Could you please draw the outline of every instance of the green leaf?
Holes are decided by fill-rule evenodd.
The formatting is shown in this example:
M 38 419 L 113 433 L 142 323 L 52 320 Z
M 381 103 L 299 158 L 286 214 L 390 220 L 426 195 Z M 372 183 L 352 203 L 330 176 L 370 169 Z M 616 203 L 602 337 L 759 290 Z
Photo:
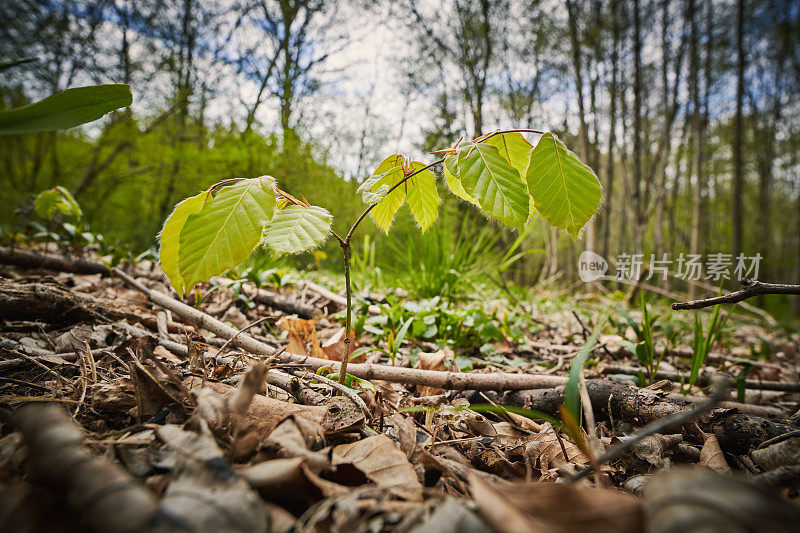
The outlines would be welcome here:
M 274 187 L 275 180 L 267 175 L 258 178 L 246 179 L 218 190 L 214 196 L 206 201 L 201 210 L 189 215 L 180 234 L 178 267 L 186 289 L 220 274 L 246 260 L 261 240 L 264 227 L 272 217 L 276 206 Z
M 59 213 L 72 220 L 79 220 L 82 216 L 82 210 L 77 202 L 68 190 L 61 186 L 57 186 L 43 191 L 37 195 L 34 201 L 34 208 L 37 214 L 44 219 L 49 220 Z
M 466 193 L 477 200 L 481 208 L 496 219 L 510 226 L 521 228 L 527 220 L 529 212 L 529 200 L 525 183 L 521 178 L 518 171 L 502 157 L 496 147 L 481 143 L 466 143 L 460 147 L 458 154 L 458 172 L 463 186 Z
M 131 106 L 132 100 L 130 86 L 122 84 L 103 85 L 73 88 L 57 93 L 38 102 L 6 111 L 0 111 L 0 134 L 9 134 L 26 133 L 61 130 L 71 128 L 87 122 L 91 122 L 116 109 Z
M 444 176 L 446 184 L 452 193 L 458 197 L 478 207 L 480 207 L 477 201 L 466 193 L 459 177 L 457 159 L 457 155 L 449 155 L 445 157 L 444 166 Z
M 369 178 L 362 183 L 358 190 L 361 194 L 365 203 L 371 204 L 378 200 L 377 205 L 370 211 L 370 215 L 378 226 L 387 234 L 397 211 L 405 202 L 406 194 L 404 187 L 399 187 L 390 193 L 386 194 L 390 188 L 404 178 L 403 168 L 404 160 L 401 155 L 394 154 L 386 158 L 377 168 Z
M 607 316 L 603 316 L 599 321 L 590 336 L 574 359 L 570 368 L 568 380 L 564 390 L 564 405 L 575 421 L 581 420 L 579 409 L 580 405 L 579 382 L 582 371 L 588 357 L 596 343 L 608 318 Z
M 406 200 L 415 220 L 424 233 L 438 217 L 438 207 L 441 201 L 437 190 L 434 174 L 430 169 L 426 169 L 413 176 L 406 182 L 408 191 Z M 411 167 L 412 171 L 416 171 L 426 166 L 420 162 L 412 162 Z
M 330 233 L 332 217 L 328 211 L 320 207 L 314 206 L 308 207 L 292 204 L 278 211 L 270 223 L 266 226 L 263 236 L 263 243 L 276 253 L 281 254 L 285 253 L 292 254 L 301 253 L 322 244 Z
M 525 176 L 530 159 L 533 147 L 520 132 L 511 132 L 495 135 L 482 142 L 496 147 L 503 158 L 507 161 L 519 172 L 520 176 Z
M 538 211 L 552 226 L 566 230 L 575 240 L 585 225 L 597 211 L 601 200 L 602 190 L 600 183 L 593 171 L 572 152 L 552 133 L 547 133 L 542 137 L 531 155 L 527 176 L 528 189 Z
M 201 210 L 207 199 L 211 197 L 211 192 L 205 191 L 197 195 L 186 199 L 178 203 L 167 220 L 159 236 L 160 242 L 159 256 L 162 268 L 176 292 L 183 298 L 185 284 L 179 268 L 179 258 L 180 236 L 189 216 Z

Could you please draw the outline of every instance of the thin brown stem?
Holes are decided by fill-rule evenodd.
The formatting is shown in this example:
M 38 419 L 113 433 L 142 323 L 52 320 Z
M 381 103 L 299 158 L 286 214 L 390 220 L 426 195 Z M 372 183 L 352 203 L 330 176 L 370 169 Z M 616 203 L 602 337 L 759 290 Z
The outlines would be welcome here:
M 444 162 L 444 158 L 441 158 L 407 175 L 401 180 L 389 189 L 387 196 L 401 185 L 405 183 L 407 180 L 424 171 L 429 169 L 434 166 Z M 344 241 L 349 245 L 351 239 L 356 229 L 363 220 L 371 211 L 375 207 L 381 202 L 379 201 L 369 206 L 359 217 L 351 227 Z
M 742 289 L 725 295 L 704 299 L 696 300 L 685 302 L 677 302 L 672 304 L 672 309 L 677 310 L 681 310 L 700 309 L 723 303 L 737 303 L 757 295 L 774 294 L 788 294 L 795 295 L 800 294 L 800 285 L 766 283 L 750 280 L 742 280 Z
M 351 340 L 352 306 L 352 293 L 350 275 L 350 247 L 349 236 L 347 241 L 340 241 L 340 245 L 342 249 L 344 267 L 346 298 L 346 321 L 345 328 L 344 351 L 342 358 L 342 364 L 339 379 L 340 383 L 344 384 L 347 373 L 347 368 L 350 356 Z

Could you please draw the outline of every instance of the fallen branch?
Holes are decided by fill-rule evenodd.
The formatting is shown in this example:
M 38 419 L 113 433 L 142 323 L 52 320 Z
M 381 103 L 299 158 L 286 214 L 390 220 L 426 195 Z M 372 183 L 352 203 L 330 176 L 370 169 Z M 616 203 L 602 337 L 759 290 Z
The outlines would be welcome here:
M 725 409 L 735 409 L 744 414 L 753 415 L 770 418 L 784 418 L 787 414 L 778 407 L 763 405 L 744 403 L 733 401 L 724 400 L 719 402 L 718 406 Z M 667 398 L 678 401 L 687 401 L 693 403 L 704 403 L 708 398 L 699 396 L 685 395 L 678 393 L 668 393 Z
M 57 353 L 52 351 L 30 346 L 25 346 L 16 341 L 2 337 L 0 337 L 0 348 L 15 351 L 27 355 L 29 358 L 17 358 L 4 360 L 0 360 L 0 370 L 11 370 L 33 364 L 31 360 L 46 363 L 53 363 L 60 364 L 64 361 L 71 363 L 77 360 L 78 356 L 77 352 Z M 95 349 L 91 351 L 92 357 L 98 357 L 108 352 L 113 350 L 113 347 Z
M 554 387 L 566 383 L 566 378 L 556 376 L 536 374 L 511 374 L 499 372 L 487 373 L 466 373 L 423 370 L 366 363 L 357 364 L 351 363 L 348 367 L 348 373 L 362 379 L 372 380 L 376 379 L 413 385 L 422 385 L 455 390 L 519 390 Z M 159 292 L 149 289 L 121 270 L 115 269 L 114 273 L 132 287 L 142 292 L 154 303 L 193 323 L 197 326 L 212 332 L 225 339 L 232 339 L 239 331 L 202 312 Z M 335 372 L 339 372 L 342 365 L 336 361 L 284 352 L 278 356 L 278 360 L 284 363 L 293 363 L 303 365 L 315 370 L 324 367 L 330 367 Z M 233 341 L 241 348 L 253 354 L 272 356 L 278 351 L 246 334 L 241 334 Z
M 18 250 L 0 246 L 0 263 L 18 266 L 24 268 L 40 268 L 49 270 L 79 274 L 100 274 L 104 276 L 110 275 L 111 271 L 105 264 L 79 259 L 74 259 L 24 250 Z M 261 288 L 254 288 L 246 292 L 254 301 L 273 308 L 308 319 L 321 315 L 320 310 L 313 306 L 296 301 L 288 297 Z M 169 324 L 170 331 L 180 328 L 180 324 Z M 224 283 L 233 283 L 233 281 L 225 278 L 217 278 Z M 314 284 L 315 289 L 326 291 L 327 290 Z
M 766 390 L 790 392 L 800 392 L 800 383 L 792 382 L 765 381 L 754 379 L 745 379 L 745 387 L 749 389 L 760 390 Z M 605 365 L 602 369 L 605 374 L 623 374 L 635 376 L 641 372 L 645 374 L 648 372 L 642 367 L 614 364 L 612 365 Z M 674 372 L 659 370 L 654 377 L 658 379 L 664 379 L 676 382 L 681 382 L 681 376 Z M 712 381 L 714 374 L 702 373 L 698 377 L 697 386 L 708 386 Z
M 0 319 L 17 321 L 26 320 L 34 320 L 60 324 L 94 319 L 99 315 L 116 319 L 123 318 L 127 316 L 116 309 L 90 296 L 71 292 L 56 283 L 22 283 L 10 280 L 0 279 Z
M 744 280 L 741 282 L 743 289 L 725 295 L 704 299 L 695 300 L 686 302 L 676 302 L 672 304 L 672 309 L 677 310 L 685 310 L 700 309 L 724 303 L 737 303 L 758 295 L 777 294 L 781 294 L 800 295 L 800 285 L 778 284 L 761 282 L 754 280 Z
M 256 289 L 247 292 L 248 296 L 256 302 L 272 308 L 280 310 L 290 314 L 295 314 L 304 319 L 311 319 L 319 316 L 323 313 L 314 306 L 302 303 L 293 299 L 264 289 Z
M 692 407 L 692 403 L 671 399 L 658 392 L 606 379 L 586 380 L 587 389 L 595 415 L 618 422 L 625 421 L 639 425 L 651 423 L 678 412 L 684 412 Z M 796 425 L 780 420 L 775 420 L 739 413 L 734 410 L 723 410 L 704 417 L 698 422 L 702 430 L 716 435 L 723 450 L 735 454 L 743 454 L 769 439 L 797 429 Z M 563 386 L 544 390 L 510 391 L 496 396 L 496 403 L 518 406 L 557 416 L 564 401 Z
M 712 396 L 702 403 L 697 405 L 691 409 L 679 412 L 675 412 L 651 423 L 635 432 L 634 434 L 612 446 L 595 461 L 596 465 L 601 465 L 615 460 L 623 456 L 634 444 L 651 435 L 658 433 L 663 433 L 673 428 L 678 428 L 712 410 L 723 398 L 728 392 L 730 385 L 730 379 L 726 377 L 718 377 Z M 576 481 L 594 471 L 591 464 L 569 477 L 569 481 Z
M 25 268 L 41 268 L 51 270 L 67 272 L 78 274 L 100 274 L 104 276 L 110 275 L 110 269 L 105 265 L 80 259 L 73 259 L 57 256 L 38 253 L 25 250 L 20 250 L 4 247 L 0 247 L 0 263 L 18 266 Z

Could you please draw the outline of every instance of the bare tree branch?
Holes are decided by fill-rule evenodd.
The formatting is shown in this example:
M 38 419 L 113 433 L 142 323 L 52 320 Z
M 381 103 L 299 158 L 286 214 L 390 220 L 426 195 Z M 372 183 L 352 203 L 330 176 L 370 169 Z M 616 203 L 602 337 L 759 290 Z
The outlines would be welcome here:
M 724 295 L 705 299 L 694 300 L 686 302 L 677 302 L 672 304 L 672 309 L 677 310 L 683 310 L 700 309 L 723 303 L 737 303 L 758 295 L 775 294 L 781 294 L 800 295 L 800 285 L 796 285 L 767 283 L 746 279 L 741 282 L 743 287 L 741 290 Z

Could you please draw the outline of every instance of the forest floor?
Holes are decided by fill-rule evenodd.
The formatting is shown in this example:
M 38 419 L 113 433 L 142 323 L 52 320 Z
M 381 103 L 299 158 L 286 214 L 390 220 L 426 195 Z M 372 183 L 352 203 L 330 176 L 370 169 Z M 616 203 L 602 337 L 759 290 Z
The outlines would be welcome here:
M 652 380 L 633 352 L 645 345 L 641 311 L 620 311 L 621 302 L 604 296 L 569 296 L 563 305 L 490 302 L 476 308 L 408 300 L 394 294 L 386 304 L 380 296 L 359 306 L 353 340 L 356 356 L 347 388 L 335 381 L 344 348 L 341 296 L 311 282 L 287 283 L 273 290 L 257 289 L 249 282 L 217 282 L 198 306 L 174 298 L 157 265 L 145 262 L 110 275 L 99 263 L 55 260 L 47 263 L 41 250 L 23 250 L 24 258 L 4 248 L 0 258 L 0 531 L 574 531 L 685 531 L 703 523 L 711 530 L 798 531 L 800 482 L 800 338 L 757 317 L 727 316 L 693 386 L 688 385 L 694 348 L 691 316 L 660 316 L 655 354 L 668 350 Z M 575 393 L 582 399 L 577 420 L 569 413 Z M 609 310 L 615 313 L 603 327 L 598 316 Z

